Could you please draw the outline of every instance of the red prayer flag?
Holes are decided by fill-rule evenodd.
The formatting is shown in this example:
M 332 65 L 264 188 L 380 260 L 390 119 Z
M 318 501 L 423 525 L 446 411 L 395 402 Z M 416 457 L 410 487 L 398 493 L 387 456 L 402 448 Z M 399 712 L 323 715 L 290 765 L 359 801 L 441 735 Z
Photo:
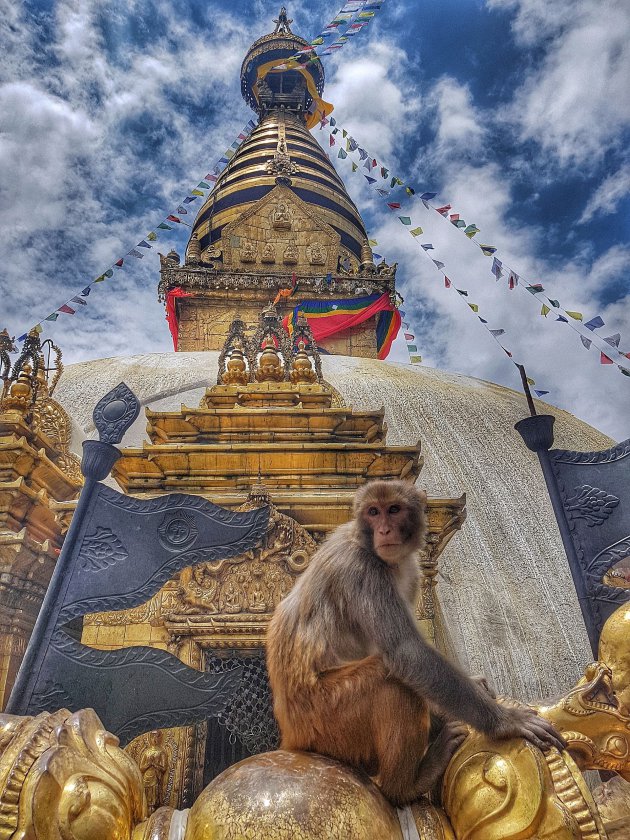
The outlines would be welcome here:
M 448 288 L 452 287 L 451 286 L 451 282 L 449 278 L 445 275 L 444 278 L 445 287 Z
M 329 140 L 329 144 L 331 147 L 335 145 L 335 142 L 334 138 L 331 133 Z
M 396 209 L 400 209 L 401 205 L 399 203 L 393 202 L 392 203 L 388 203 L 388 207 L 393 210 Z
M 458 221 L 460 217 L 459 214 L 451 214 L 450 217 L 449 216 L 451 222 L 453 222 Z
M 452 205 L 448 204 L 440 208 L 436 208 L 436 211 L 442 215 L 445 216 L 447 215 L 449 210 L 450 210 Z
M 173 222 L 177 223 L 181 223 L 181 220 L 177 217 L 173 215 L 169 215 L 168 217 L 167 215 L 167 220 Z
M 405 332 L 405 339 L 408 341 L 414 340 L 414 338 L 415 338 L 413 334 Z
M 600 360 L 601 364 L 613 364 L 613 361 L 602 352 L 601 352 L 600 356 Z
M 64 304 L 60 307 L 59 307 L 57 311 L 65 313 L 72 315 L 75 314 L 75 310 L 66 304 Z
M 114 264 L 118 267 L 122 267 L 124 262 L 123 258 L 121 258 Z

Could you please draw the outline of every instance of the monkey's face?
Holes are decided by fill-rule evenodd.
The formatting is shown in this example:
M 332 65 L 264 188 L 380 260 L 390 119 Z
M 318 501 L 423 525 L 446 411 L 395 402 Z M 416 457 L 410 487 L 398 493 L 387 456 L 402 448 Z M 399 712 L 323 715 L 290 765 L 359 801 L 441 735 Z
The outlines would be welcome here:
M 369 504 L 364 509 L 364 523 L 371 533 L 372 543 L 374 551 L 380 559 L 389 564 L 395 564 L 405 557 L 409 555 L 411 547 L 410 540 L 412 533 L 409 511 L 407 507 L 399 502 L 382 501 Z

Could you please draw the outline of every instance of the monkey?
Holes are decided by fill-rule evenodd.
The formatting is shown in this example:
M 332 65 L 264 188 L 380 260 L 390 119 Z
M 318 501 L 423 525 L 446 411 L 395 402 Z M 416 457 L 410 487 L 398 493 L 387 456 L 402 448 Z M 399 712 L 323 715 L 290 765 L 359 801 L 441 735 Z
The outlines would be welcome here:
M 475 681 L 426 642 L 417 627 L 413 611 L 420 578 L 415 554 L 425 543 L 427 524 L 427 498 L 425 493 L 403 480 L 375 481 L 366 484 L 355 494 L 352 520 L 336 529 L 312 556 L 310 564 L 273 613 L 267 632 L 267 665 L 282 749 L 318 752 L 363 770 L 376 781 L 384 795 L 397 807 L 403 807 L 434 787 L 469 731 L 466 724 L 494 738 L 524 737 L 541 749 L 565 747 L 562 737 L 527 705 L 502 705 L 482 683 Z M 446 721 L 433 742 L 428 743 L 432 712 Z

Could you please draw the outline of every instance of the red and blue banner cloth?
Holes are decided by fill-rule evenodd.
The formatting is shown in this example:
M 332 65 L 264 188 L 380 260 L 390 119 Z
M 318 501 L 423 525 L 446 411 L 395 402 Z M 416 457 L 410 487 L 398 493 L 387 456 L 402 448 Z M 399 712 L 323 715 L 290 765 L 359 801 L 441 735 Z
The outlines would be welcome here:
M 329 337 L 362 323 L 373 316 L 378 315 L 376 331 L 377 343 L 377 354 L 379 359 L 385 359 L 389 353 L 393 341 L 397 336 L 401 323 L 401 317 L 387 293 L 376 294 L 355 298 L 320 301 L 316 300 L 305 300 L 296 306 L 291 314 L 286 316 L 282 324 L 291 336 L 300 313 L 306 316 L 315 341 L 319 342 Z

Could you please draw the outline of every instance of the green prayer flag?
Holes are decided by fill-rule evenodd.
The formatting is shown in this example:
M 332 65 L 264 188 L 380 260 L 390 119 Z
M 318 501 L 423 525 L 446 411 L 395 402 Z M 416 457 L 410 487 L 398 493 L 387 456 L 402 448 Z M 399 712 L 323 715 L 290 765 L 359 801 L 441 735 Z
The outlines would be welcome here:
M 347 158 L 347 152 L 342 148 L 340 148 L 338 154 L 338 158 L 342 158 L 343 159 Z
M 167 230 L 172 230 L 173 228 L 167 224 L 163 222 L 158 225 L 158 229 Z
M 357 171 L 358 167 L 356 163 L 354 162 L 352 162 L 352 171 Z
M 113 276 L 113 269 L 109 268 L 104 274 L 104 276 L 109 278 Z
M 411 218 L 407 216 L 398 216 L 399 220 L 405 225 L 410 225 L 411 223 Z
M 560 305 L 558 300 L 549 299 L 549 301 L 554 308 L 559 308 Z
M 59 316 L 56 312 L 48 316 L 43 320 L 47 321 L 51 321 L 53 322 L 57 320 Z
M 411 235 L 415 236 L 419 236 L 423 233 L 423 229 L 420 227 L 416 227 L 410 231 Z

